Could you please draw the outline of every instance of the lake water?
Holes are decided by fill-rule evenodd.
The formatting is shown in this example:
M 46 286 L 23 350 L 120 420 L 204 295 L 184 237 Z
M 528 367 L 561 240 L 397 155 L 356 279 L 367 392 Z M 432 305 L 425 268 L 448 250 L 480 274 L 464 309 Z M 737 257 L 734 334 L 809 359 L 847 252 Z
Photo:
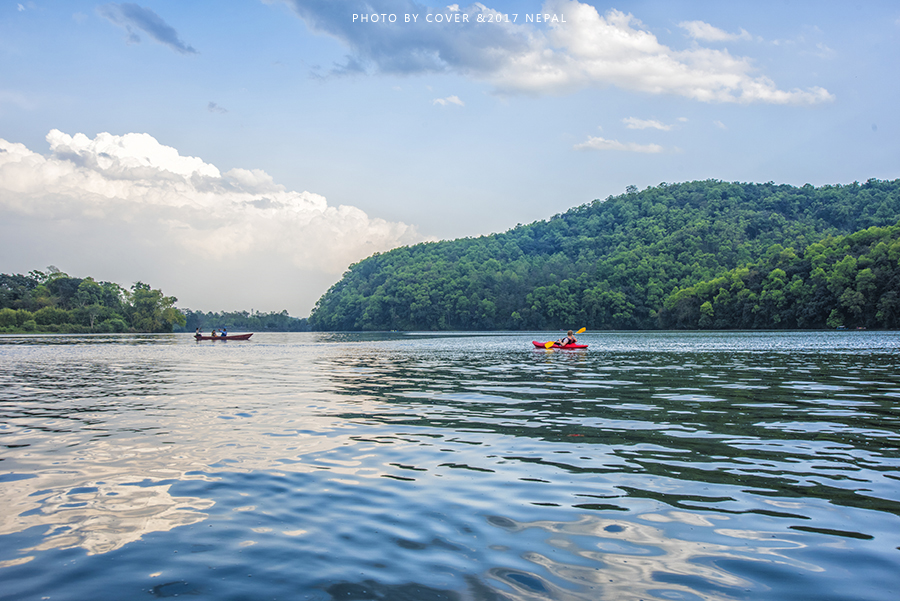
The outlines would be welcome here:
M 900 334 L 871 332 L 756 333 L 586 333 L 587 351 L 535 350 L 530 340 L 551 334 L 256 334 L 249 342 L 196 342 L 188 335 L 0 336 L 0 600 L 100 600 L 148 598 L 423 601 L 816 599 L 895 600 L 900 592 Z

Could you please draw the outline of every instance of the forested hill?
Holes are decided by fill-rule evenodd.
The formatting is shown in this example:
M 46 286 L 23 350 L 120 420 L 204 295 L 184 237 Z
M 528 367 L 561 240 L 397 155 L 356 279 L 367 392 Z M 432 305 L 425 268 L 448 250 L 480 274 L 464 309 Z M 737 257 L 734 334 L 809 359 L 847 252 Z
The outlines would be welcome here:
M 807 328 L 811 327 L 900 328 L 900 223 L 891 227 L 872 227 L 847 236 L 828 237 L 807 247 L 801 256 L 776 244 L 756 263 L 737 268 L 713 280 L 700 282 L 675 292 L 666 299 L 658 320 L 662 326 L 677 328 Z
M 711 180 L 658 185 L 639 192 L 631 186 L 625 194 L 580 206 L 547 220 L 519 226 L 500 234 L 406 247 L 375 255 L 351 266 L 342 279 L 320 298 L 308 321 L 314 330 L 441 330 L 546 329 L 588 327 L 592 329 L 649 329 L 679 325 L 695 328 L 690 319 L 673 318 L 671 295 L 788 248 L 801 262 L 807 247 L 829 236 L 845 235 L 874 226 L 892 226 L 900 220 L 900 180 L 820 187 L 720 182 Z M 830 311 L 823 318 L 804 321 L 805 327 L 823 327 Z

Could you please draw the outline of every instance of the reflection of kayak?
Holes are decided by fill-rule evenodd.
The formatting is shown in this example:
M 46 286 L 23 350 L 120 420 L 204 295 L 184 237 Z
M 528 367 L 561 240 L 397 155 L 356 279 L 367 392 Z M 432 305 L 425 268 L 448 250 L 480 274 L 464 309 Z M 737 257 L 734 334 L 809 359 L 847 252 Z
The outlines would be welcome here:
M 573 344 L 562 346 L 555 344 L 548 348 L 563 349 L 583 349 L 589 346 L 586 344 Z M 546 343 L 535 341 L 533 341 L 534 346 L 540 348 L 545 348 Z
M 195 340 L 220 340 L 224 341 L 231 340 L 247 340 L 251 337 L 253 333 L 247 333 L 245 334 L 230 334 L 226 336 L 219 336 L 214 338 L 210 336 L 199 335 L 195 335 Z

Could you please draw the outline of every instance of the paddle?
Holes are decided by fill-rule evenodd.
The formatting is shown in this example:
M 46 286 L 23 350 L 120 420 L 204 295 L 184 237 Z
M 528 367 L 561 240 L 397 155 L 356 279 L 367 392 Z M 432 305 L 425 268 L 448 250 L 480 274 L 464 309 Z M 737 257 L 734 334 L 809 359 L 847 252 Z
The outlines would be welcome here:
M 548 349 L 552 347 L 556 342 L 557 341 L 550 341 L 544 344 L 545 348 Z M 577 331 L 576 334 L 580 334 L 586 331 L 586 327 L 583 327 Z

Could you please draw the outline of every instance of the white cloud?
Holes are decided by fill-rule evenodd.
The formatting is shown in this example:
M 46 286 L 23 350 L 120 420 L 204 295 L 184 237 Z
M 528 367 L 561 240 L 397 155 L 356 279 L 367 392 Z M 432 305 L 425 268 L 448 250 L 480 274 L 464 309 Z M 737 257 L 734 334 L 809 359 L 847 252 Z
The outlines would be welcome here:
M 632 15 L 614 9 L 601 16 L 593 6 L 573 0 L 548 0 L 540 12 L 565 16 L 565 23 L 484 22 L 487 17 L 501 14 L 479 2 L 457 10 L 469 20 L 449 28 L 426 22 L 425 15 L 441 12 L 403 0 L 382 0 L 367 4 L 365 9 L 383 13 L 421 12 L 419 20 L 396 27 L 355 27 L 347 15 L 360 10 L 357 0 L 336 0 L 326 3 L 310 0 L 285 0 L 311 28 L 334 36 L 352 50 L 346 66 L 335 68 L 335 73 L 346 74 L 350 65 L 368 67 L 354 72 L 411 73 L 452 72 L 491 83 L 499 93 L 560 94 L 592 86 L 616 86 L 622 89 L 651 94 L 670 94 L 707 102 L 810 104 L 834 100 L 825 88 L 782 90 L 770 79 L 757 73 L 749 58 L 734 57 L 726 51 L 694 46 L 684 51 L 665 46 Z M 749 33 L 727 34 L 704 23 L 707 27 L 693 26 L 698 34 L 746 37 Z
M 727 130 L 727 126 L 721 121 L 716 119 L 713 123 L 716 127 L 723 130 Z
M 632 117 L 622 119 L 628 129 L 656 129 L 664 131 L 668 131 L 672 129 L 673 125 L 667 125 L 657 120 L 643 120 Z
M 752 75 L 752 66 L 747 59 L 732 57 L 727 51 L 698 48 L 682 51 L 675 51 L 663 45 L 631 15 L 613 10 L 601 17 L 594 7 L 571 0 L 551 0 L 548 11 L 566 13 L 567 23 L 551 27 L 547 37 L 548 45 L 536 44 L 531 52 L 515 61 L 517 68 L 500 75 L 500 82 L 520 89 L 563 88 L 605 83 L 632 90 L 656 94 L 674 94 L 706 102 L 763 102 L 781 104 L 814 103 L 833 99 L 825 89 L 782 91 L 767 77 Z
M 200 158 L 181 156 L 175 148 L 162 145 L 154 138 L 148 134 L 129 133 L 122 136 L 100 133 L 93 140 L 80 133 L 71 136 L 54 129 L 46 137 L 56 161 L 68 162 L 114 179 L 145 179 L 164 174 L 169 178 L 172 174 L 188 178 L 195 175 L 203 177 L 220 178 L 220 172 L 215 166 L 204 163 Z
M 830 60 L 836 57 L 837 53 L 832 49 L 825 44 L 821 42 L 816 44 L 816 51 L 812 52 L 817 57 Z
M 702 21 L 688 21 L 679 23 L 678 26 L 685 30 L 689 36 L 697 40 L 708 41 L 731 41 L 740 39 L 747 40 L 752 40 L 753 38 L 751 34 L 742 28 L 738 34 L 732 34 L 711 25 Z
M 664 148 L 657 144 L 649 144 L 643 145 L 635 143 L 623 143 L 616 140 L 610 140 L 599 137 L 590 137 L 586 142 L 573 146 L 577 150 L 609 150 L 624 151 L 642 153 L 659 153 L 663 152 Z
M 131 133 L 120 136 L 102 132 L 92 139 L 83 134 L 68 135 L 55 129 L 46 136 L 52 153 L 46 156 L 33 152 L 23 145 L 0 139 L 0 219 L 24 219 L 37 224 L 77 223 L 99 236 L 127 240 L 126 247 L 107 250 L 120 253 L 124 263 L 139 245 L 158 255 L 158 260 L 191 265 L 200 272 L 219 270 L 234 265 L 230 278 L 251 278 L 260 265 L 277 265 L 286 276 L 299 270 L 318 275 L 319 279 L 336 278 L 352 263 L 376 252 L 422 240 L 412 225 L 373 218 L 354 206 L 329 206 L 325 198 L 315 193 L 288 191 L 264 171 L 237 168 L 224 172 L 198 158 L 183 155 L 146 134 Z M 324 289 L 303 291 L 309 298 L 295 304 L 309 308 Z M 70 239 L 68 252 L 77 256 L 81 242 Z M 227 292 L 207 290 L 212 299 Z M 255 307 L 260 308 L 267 300 L 261 297 Z M 33 234 L 40 238 L 40 225 Z M 135 272 L 133 278 L 147 277 Z M 194 290 L 196 298 L 205 298 Z
M 445 98 L 438 98 L 433 100 L 433 104 L 437 105 L 446 106 L 449 104 L 454 104 L 460 106 L 465 106 L 464 102 L 457 96 L 453 95 Z

